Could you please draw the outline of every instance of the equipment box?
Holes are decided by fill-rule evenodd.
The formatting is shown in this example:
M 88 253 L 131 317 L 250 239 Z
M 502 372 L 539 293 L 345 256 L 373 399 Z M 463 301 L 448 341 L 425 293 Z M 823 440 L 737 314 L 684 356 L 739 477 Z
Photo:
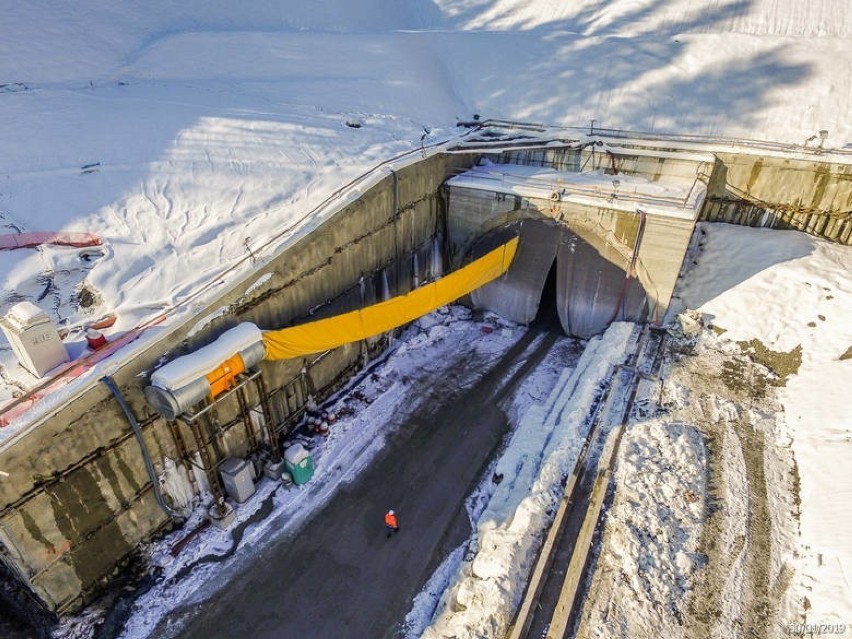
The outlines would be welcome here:
M 220 472 L 225 490 L 229 496 L 238 503 L 242 503 L 249 499 L 255 492 L 255 486 L 253 480 L 253 469 L 248 461 L 237 458 L 227 458 L 222 463 L 220 467 Z
M 25 301 L 14 305 L 0 321 L 0 325 L 21 365 L 37 377 L 44 377 L 47 372 L 70 359 L 67 350 L 58 333 L 57 329 L 43 310 L 31 302 Z

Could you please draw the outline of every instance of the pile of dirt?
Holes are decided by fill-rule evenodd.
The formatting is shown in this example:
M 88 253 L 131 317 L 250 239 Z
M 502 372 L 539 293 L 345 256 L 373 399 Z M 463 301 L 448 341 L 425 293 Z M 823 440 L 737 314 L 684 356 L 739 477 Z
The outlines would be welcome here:
M 761 364 L 777 376 L 776 386 L 784 386 L 788 377 L 798 372 L 802 362 L 802 348 L 801 343 L 789 352 L 775 351 L 768 348 L 758 339 L 736 342 L 751 358 L 756 363 Z

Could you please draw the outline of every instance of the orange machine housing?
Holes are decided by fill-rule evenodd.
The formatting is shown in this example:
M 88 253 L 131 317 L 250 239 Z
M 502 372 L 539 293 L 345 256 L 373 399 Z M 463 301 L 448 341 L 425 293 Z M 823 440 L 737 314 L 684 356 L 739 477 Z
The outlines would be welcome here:
M 223 393 L 233 388 L 236 384 L 235 378 L 246 370 L 242 357 L 237 353 L 226 360 L 216 368 L 205 376 L 210 386 L 211 397 L 214 398 Z

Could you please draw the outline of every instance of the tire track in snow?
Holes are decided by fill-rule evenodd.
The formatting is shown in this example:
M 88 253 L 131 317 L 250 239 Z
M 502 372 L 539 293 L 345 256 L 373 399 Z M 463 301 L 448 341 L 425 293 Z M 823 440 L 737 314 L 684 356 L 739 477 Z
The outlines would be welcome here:
M 744 593 L 740 570 L 746 550 L 746 518 L 749 510 L 745 498 L 745 464 L 739 440 L 725 417 L 720 417 L 718 402 L 709 399 L 701 406 L 705 416 L 704 430 L 707 440 L 708 459 L 707 474 L 708 497 L 705 508 L 707 515 L 697 546 L 705 558 L 704 568 L 697 574 L 693 592 L 688 605 L 690 623 L 688 636 L 698 638 L 716 637 L 721 630 L 729 626 L 741 614 L 740 605 Z
M 740 418 L 732 425 L 737 432 L 744 459 L 748 482 L 749 511 L 748 522 L 748 537 L 749 545 L 745 569 L 748 588 L 748 600 L 747 615 L 744 620 L 746 637 L 768 637 L 768 629 L 776 626 L 773 608 L 770 601 L 770 565 L 772 524 L 769 512 L 765 469 L 764 464 L 765 438 L 762 432 Z
M 765 440 L 763 433 L 743 419 L 741 407 L 731 402 L 706 400 L 703 407 L 707 419 L 708 447 L 710 451 L 709 474 L 712 499 L 709 514 L 698 547 L 707 557 L 707 564 L 698 577 L 689 606 L 690 612 L 689 636 L 695 639 L 740 637 L 761 638 L 772 636 L 778 606 L 771 603 L 770 570 L 772 523 L 770 516 L 764 464 Z

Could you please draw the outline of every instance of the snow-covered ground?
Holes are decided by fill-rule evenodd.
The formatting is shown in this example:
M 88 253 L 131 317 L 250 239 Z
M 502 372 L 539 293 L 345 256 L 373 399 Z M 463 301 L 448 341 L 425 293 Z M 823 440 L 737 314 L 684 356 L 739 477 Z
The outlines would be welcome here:
M 821 624 L 849 624 L 852 617 L 852 546 L 844 532 L 852 523 L 848 462 L 852 454 L 851 403 L 844 391 L 852 381 L 849 349 L 852 345 L 852 250 L 797 233 L 702 223 L 677 292 L 681 308 L 694 309 L 673 320 L 674 337 L 661 386 L 649 386 L 622 444 L 613 505 L 607 516 L 599 558 L 578 637 L 713 637 L 782 636 Z
M 790 439 L 801 482 L 800 545 L 796 565 L 802 572 L 794 587 L 798 596 L 809 600 L 809 619 L 821 623 L 852 621 L 852 536 L 840 533 L 852 527 L 852 476 L 849 466 L 852 455 L 852 401 L 847 390 L 852 386 L 852 361 L 849 356 L 852 338 L 852 250 L 794 232 L 784 232 L 719 225 L 704 225 L 698 264 L 688 273 L 680 292 L 685 307 L 699 310 L 721 331 L 724 342 L 748 342 L 759 340 L 771 351 L 800 354 L 801 363 L 777 391 L 782 410 L 776 436 L 781 442 Z
M 56 247 L 0 252 L 1 314 L 22 298 L 40 303 L 57 323 L 73 328 L 110 311 L 118 315 L 111 338 L 165 312 L 165 326 L 192 315 L 228 281 L 246 271 L 317 224 L 334 209 L 313 210 L 342 186 L 390 157 L 457 134 L 455 122 L 479 112 L 485 117 L 540 121 L 552 125 L 620 127 L 637 130 L 740 137 L 800 144 L 827 130 L 826 148 L 848 148 L 852 139 L 852 5 L 846 0 L 712 0 L 707 2 L 635 0 L 331 0 L 327 2 L 193 0 L 137 4 L 82 0 L 67 5 L 37 0 L 4 5 L 0 31 L 0 231 L 92 231 L 105 239 L 102 255 Z M 809 621 L 852 620 L 849 476 L 850 359 L 850 267 L 850 251 L 794 233 L 707 226 L 705 243 L 679 294 L 686 307 L 695 308 L 726 333 L 701 343 L 735 357 L 736 341 L 789 353 L 801 344 L 801 364 L 778 390 L 782 417 L 735 413 L 783 449 L 788 438 L 801 484 L 800 539 L 778 539 L 790 557 L 772 556 L 773 566 L 792 565 L 790 615 L 807 600 Z M 653 467 L 650 452 L 669 441 L 685 470 L 677 480 L 699 497 L 702 485 L 693 470 L 707 455 L 688 427 L 650 421 L 627 435 L 622 478 Z M 0 403 L 36 381 L 16 366 L 0 337 L 0 370 L 5 378 Z M 690 528 L 681 551 L 690 553 L 701 532 Z M 675 552 L 676 576 L 689 577 L 691 568 Z M 96 305 L 85 308 L 77 301 L 83 287 L 93 294 Z M 725 433 L 733 413 L 725 408 L 715 419 Z M 83 350 L 82 334 L 71 330 L 72 352 Z M 659 571 L 658 592 L 675 592 Z M 264 486 L 274 503 L 288 497 Z M 199 553 L 217 551 L 215 539 Z M 733 598 L 727 618 L 737 617 Z
M 0 29 L 0 231 L 90 231 L 104 238 L 103 254 L 56 247 L 0 252 L 1 314 L 22 298 L 40 303 L 58 324 L 71 329 L 67 341 L 73 356 L 86 349 L 80 326 L 109 312 L 119 319 L 106 333 L 112 338 L 166 312 L 163 328 L 192 314 L 223 286 L 320 222 L 331 210 L 313 210 L 340 187 L 392 156 L 457 134 L 456 121 L 473 115 L 539 121 L 554 125 L 621 127 L 637 130 L 732 136 L 799 143 L 827 129 L 826 147 L 843 148 L 852 140 L 849 69 L 852 11 L 847 0 L 714 0 L 697 6 L 694 2 L 511 0 L 335 0 L 311 7 L 295 0 L 153 2 L 140 5 L 81 0 L 65 7 L 39 0 L 5 6 Z M 38 381 L 19 367 L 1 337 L 2 402 Z

